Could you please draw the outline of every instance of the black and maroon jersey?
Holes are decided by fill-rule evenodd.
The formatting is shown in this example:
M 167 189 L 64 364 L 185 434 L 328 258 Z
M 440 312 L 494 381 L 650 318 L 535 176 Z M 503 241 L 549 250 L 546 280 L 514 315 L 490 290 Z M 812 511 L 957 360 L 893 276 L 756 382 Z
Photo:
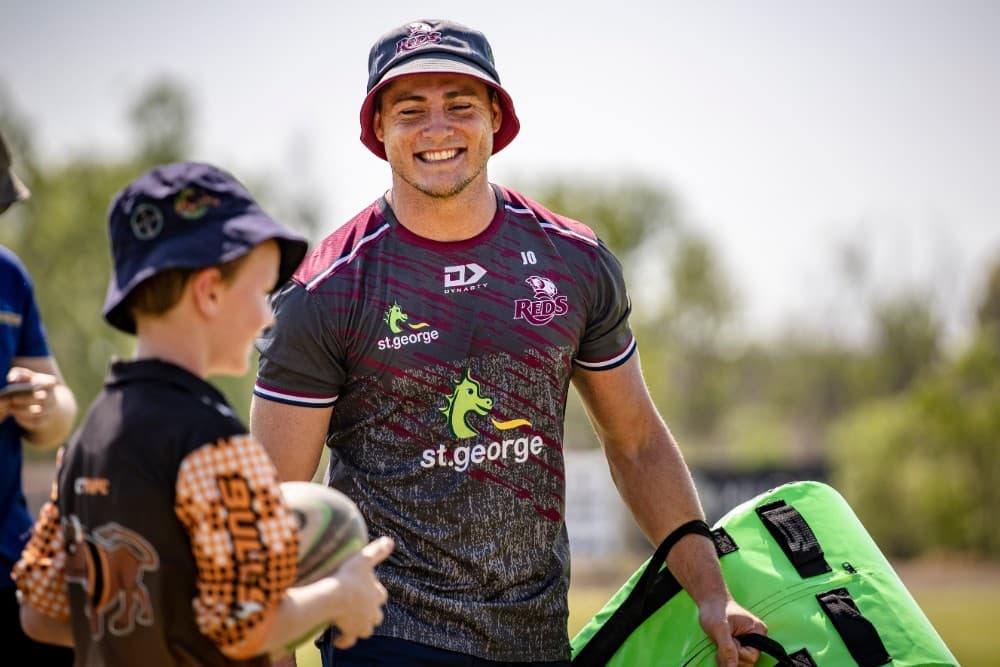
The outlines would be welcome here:
M 496 660 L 563 660 L 569 655 L 566 621 L 569 554 L 564 518 L 563 422 L 569 382 L 575 366 L 600 371 L 627 361 L 636 346 L 627 320 L 630 308 L 619 262 L 586 225 L 554 214 L 511 190 L 496 188 L 498 211 L 488 228 L 472 239 L 437 243 L 414 235 L 399 223 L 383 197 L 320 243 L 274 300 L 275 324 L 260 340 L 261 363 L 254 392 L 258 397 L 299 406 L 334 406 L 327 444 L 332 449 L 328 480 L 359 504 L 374 535 L 390 535 L 397 541 L 394 553 L 377 573 L 390 592 L 385 621 L 375 632 Z
M 295 578 L 298 541 L 294 519 L 281 500 L 274 465 L 213 386 L 180 368 L 162 361 L 114 362 L 104 389 L 61 455 L 53 501 L 46 504 L 15 573 L 20 592 L 39 611 L 59 620 L 72 616 L 77 665 L 269 665 L 268 657 L 241 662 L 227 658 L 247 639 L 265 631 L 271 613 Z

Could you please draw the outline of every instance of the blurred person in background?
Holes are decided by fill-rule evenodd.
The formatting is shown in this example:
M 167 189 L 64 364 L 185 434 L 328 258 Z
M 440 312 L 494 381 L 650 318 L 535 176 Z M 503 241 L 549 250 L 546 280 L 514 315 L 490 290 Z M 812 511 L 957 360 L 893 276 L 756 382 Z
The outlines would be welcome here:
M 31 385 L 23 391 L 0 396 L 0 525 L 0 644 L 8 654 L 21 656 L 22 664 L 42 666 L 72 665 L 73 651 L 67 648 L 36 642 L 23 633 L 19 620 L 19 606 L 11 571 L 30 536 L 33 522 L 23 490 L 23 442 L 38 449 L 52 449 L 63 443 L 71 430 L 77 411 L 75 397 L 62 378 L 56 360 L 50 351 L 40 317 L 30 276 L 19 258 L 6 247 L 0 246 L 0 366 L 3 372 L 0 387 L 22 384 Z M 4 138 L 0 133 L 0 215 L 14 203 L 28 198 L 31 194 L 11 170 L 11 156 Z

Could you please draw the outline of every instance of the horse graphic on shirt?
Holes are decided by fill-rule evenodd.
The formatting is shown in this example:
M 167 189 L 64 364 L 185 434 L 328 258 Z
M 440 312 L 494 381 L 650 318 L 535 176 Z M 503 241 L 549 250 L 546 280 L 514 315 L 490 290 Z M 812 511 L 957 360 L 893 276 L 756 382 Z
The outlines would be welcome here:
M 154 623 L 153 609 L 148 590 L 143 581 L 144 572 L 158 570 L 159 558 L 153 547 L 141 535 L 114 522 L 105 524 L 87 534 L 75 516 L 71 516 L 66 527 L 67 548 L 66 581 L 82 585 L 87 596 L 85 611 L 90 624 L 91 636 L 96 640 L 102 637 L 106 626 L 110 633 L 118 636 L 130 634 L 137 623 L 149 627 Z

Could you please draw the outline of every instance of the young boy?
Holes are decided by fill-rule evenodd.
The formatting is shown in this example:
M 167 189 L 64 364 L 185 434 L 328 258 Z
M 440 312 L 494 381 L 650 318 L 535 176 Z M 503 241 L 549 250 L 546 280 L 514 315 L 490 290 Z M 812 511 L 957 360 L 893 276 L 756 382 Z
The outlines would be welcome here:
M 114 265 L 103 313 L 110 325 L 138 337 L 133 361 L 113 361 L 105 386 L 61 457 L 53 501 L 45 505 L 14 574 L 22 601 L 21 622 L 30 637 L 75 647 L 77 665 L 264 665 L 316 629 L 334 623 L 343 647 L 369 635 L 381 620 L 386 594 L 372 569 L 392 551 L 391 539 L 375 540 L 328 578 L 294 589 L 298 543 L 294 520 L 281 499 L 275 466 L 206 377 L 215 374 L 240 375 L 247 372 L 252 341 L 272 320 L 267 296 L 288 278 L 306 253 L 306 242 L 267 216 L 232 176 L 208 164 L 178 163 L 149 170 L 117 195 L 108 214 Z

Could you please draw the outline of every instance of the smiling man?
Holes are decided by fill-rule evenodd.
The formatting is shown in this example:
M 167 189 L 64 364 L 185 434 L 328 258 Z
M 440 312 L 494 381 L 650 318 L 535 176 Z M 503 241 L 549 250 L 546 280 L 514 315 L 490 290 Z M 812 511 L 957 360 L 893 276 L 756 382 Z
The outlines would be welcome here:
M 669 567 L 698 604 L 704 630 L 719 647 L 719 665 L 752 665 L 757 651 L 738 645 L 739 634 L 765 631 L 762 623 L 732 600 L 725 585 L 691 477 L 678 448 L 646 391 L 629 319 L 631 307 L 619 262 L 591 229 L 488 180 L 488 159 L 512 141 L 520 128 L 511 97 L 501 85 L 485 35 L 447 20 L 421 20 L 396 28 L 379 38 L 370 52 L 368 88 L 361 110 L 361 141 L 391 168 L 391 189 L 321 242 L 274 299 L 275 323 L 258 342 L 261 358 L 251 411 L 251 429 L 272 456 L 284 480 L 312 479 L 325 443 L 331 450 L 326 482 L 352 496 L 364 513 L 372 534 L 392 536 L 397 548 L 378 573 L 389 594 L 384 621 L 374 636 L 345 651 L 334 648 L 329 632 L 319 641 L 324 665 L 399 664 L 427 666 L 569 665 L 567 597 L 570 560 L 564 502 L 563 420 L 570 383 L 580 394 L 607 455 L 611 474 L 644 533 L 656 545 L 680 527 L 687 527 L 668 558 Z
M 400 199 L 424 195 L 444 201 L 462 197 L 469 198 L 481 193 L 485 182 L 487 162 L 493 148 L 492 137 L 501 124 L 502 112 L 496 98 L 485 84 L 468 76 L 441 74 L 416 74 L 389 82 L 379 93 L 380 101 L 374 113 L 373 124 L 375 136 L 385 147 L 386 155 L 399 186 L 393 188 L 394 204 L 398 207 Z

